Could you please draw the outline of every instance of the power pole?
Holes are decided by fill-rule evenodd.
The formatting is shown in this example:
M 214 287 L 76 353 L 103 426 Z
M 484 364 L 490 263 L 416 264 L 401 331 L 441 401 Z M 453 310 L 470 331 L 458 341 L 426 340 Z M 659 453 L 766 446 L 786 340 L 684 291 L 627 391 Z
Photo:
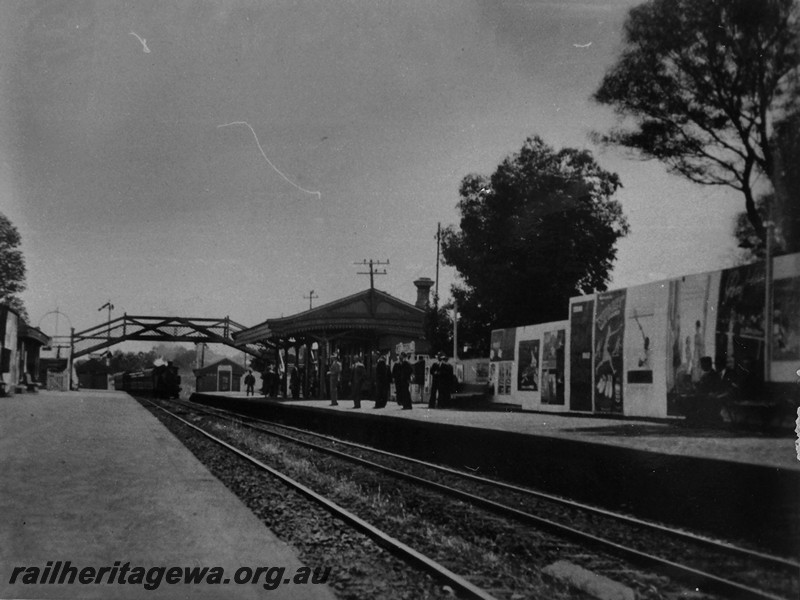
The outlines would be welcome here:
M 440 253 L 441 231 L 441 225 L 440 221 L 437 225 L 437 234 L 436 238 L 437 242 L 436 261 L 435 274 L 435 283 L 434 302 L 434 306 L 438 311 L 438 306 L 439 296 L 438 292 L 439 274 Z
M 376 266 L 389 265 L 390 263 L 388 259 L 385 262 L 369 260 L 364 259 L 361 263 L 356 262 L 355 265 L 364 265 L 369 267 L 369 272 L 359 272 L 356 274 L 368 274 L 370 277 L 370 289 L 373 290 L 374 288 L 374 275 L 386 275 L 387 273 L 385 269 L 381 271 L 377 271 L 373 268 Z
M 318 295 L 315 295 L 315 291 L 311 290 L 308 296 L 303 296 L 304 299 L 308 299 L 309 301 L 309 310 L 313 309 L 312 308 L 312 303 L 313 299 L 315 299 L 319 297 Z
M 764 329 L 765 337 L 763 375 L 765 384 L 769 384 L 771 377 L 772 347 L 773 341 L 773 271 L 772 267 L 773 239 L 773 232 L 775 224 L 772 219 L 772 208 L 771 203 L 767 202 L 767 219 L 764 223 L 766 231 L 765 283 Z
M 453 298 L 453 358 L 455 364 L 458 358 L 458 311 L 457 301 Z

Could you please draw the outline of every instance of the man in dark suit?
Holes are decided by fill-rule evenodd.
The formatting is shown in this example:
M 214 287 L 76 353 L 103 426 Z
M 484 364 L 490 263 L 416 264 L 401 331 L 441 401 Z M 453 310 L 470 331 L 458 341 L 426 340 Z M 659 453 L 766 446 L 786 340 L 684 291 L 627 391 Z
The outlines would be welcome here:
M 448 361 L 447 355 L 441 355 L 441 364 L 439 372 L 438 393 L 439 406 L 446 406 L 449 404 L 455 378 L 453 367 Z
M 386 406 L 389 395 L 391 376 L 390 370 L 388 364 L 387 364 L 385 355 L 381 353 L 378 358 L 376 365 L 376 388 L 377 396 L 374 408 L 378 409 Z
M 437 356 L 437 361 L 430 366 L 431 385 L 428 408 L 437 408 L 437 399 L 439 392 L 439 385 L 442 365 L 442 361 L 444 354 L 440 352 Z
M 405 352 L 401 352 L 400 357 L 400 361 L 393 366 L 392 371 L 392 378 L 395 384 L 397 397 L 398 402 L 401 404 L 403 410 L 408 410 L 412 409 L 409 385 L 413 374 L 413 369 Z

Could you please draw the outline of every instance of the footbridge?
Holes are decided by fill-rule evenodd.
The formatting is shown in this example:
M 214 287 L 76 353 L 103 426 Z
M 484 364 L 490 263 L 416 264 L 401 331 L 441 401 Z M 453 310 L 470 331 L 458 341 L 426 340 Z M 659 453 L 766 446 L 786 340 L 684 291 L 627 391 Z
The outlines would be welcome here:
M 247 328 L 227 317 L 218 319 L 214 318 L 167 317 L 153 316 L 132 316 L 126 314 L 115 319 L 79 332 L 72 332 L 70 342 L 72 360 L 126 341 L 184 342 L 197 343 L 216 343 L 230 346 L 254 356 L 263 356 L 265 349 L 264 345 L 250 344 L 236 344 L 232 335 Z

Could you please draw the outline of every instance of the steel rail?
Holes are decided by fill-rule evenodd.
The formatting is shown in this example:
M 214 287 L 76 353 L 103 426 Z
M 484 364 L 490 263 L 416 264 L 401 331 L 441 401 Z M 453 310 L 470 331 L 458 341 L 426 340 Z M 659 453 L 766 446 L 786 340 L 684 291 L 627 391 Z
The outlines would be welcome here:
M 730 543 L 633 517 L 542 492 L 491 479 L 463 471 L 352 442 L 287 425 L 264 420 L 219 408 L 191 403 L 193 409 L 209 411 L 212 415 L 212 410 L 221 412 L 226 418 L 233 414 L 237 419 L 245 418 L 257 423 L 280 428 L 322 439 L 338 444 L 382 455 L 391 458 L 415 464 L 483 484 L 500 488 L 587 512 L 668 535 L 674 538 L 747 559 L 756 561 L 772 567 L 799 571 L 800 563 L 790 559 L 736 546 Z
M 748 598 L 756 600 L 787 600 L 782 597 L 656 556 L 611 541 L 576 529 L 452 487 L 435 482 L 329 448 L 246 423 L 241 423 L 252 429 L 346 460 L 437 491 L 514 519 L 607 551 L 641 566 L 657 570 L 676 579 L 697 587 L 704 586 L 704 591 L 728 594 L 736 594 L 736 598 Z M 227 415 L 215 415 L 208 410 L 207 414 L 220 418 L 236 421 Z M 294 428 L 290 428 L 303 434 L 308 432 Z M 194 407 L 188 407 L 192 410 L 205 411 Z M 673 533 L 668 528 L 664 528 L 669 533 Z
M 153 402 L 147 399 L 151 405 L 175 419 L 197 431 L 211 440 L 273 476 L 291 488 L 319 504 L 337 518 L 346 522 L 369 537 L 379 545 L 408 562 L 445 581 L 455 589 L 469 597 L 479 600 L 497 600 L 496 598 L 440 564 L 379 529 L 306 486 L 260 461 L 252 456 Z

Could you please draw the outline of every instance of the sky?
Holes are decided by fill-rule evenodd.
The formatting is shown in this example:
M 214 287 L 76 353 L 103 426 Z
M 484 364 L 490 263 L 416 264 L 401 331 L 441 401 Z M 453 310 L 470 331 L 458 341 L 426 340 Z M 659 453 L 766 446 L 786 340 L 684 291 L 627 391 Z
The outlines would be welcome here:
M 5 0 L 0 7 L 0 209 L 19 229 L 27 268 L 27 289 L 22 295 L 32 323 L 52 335 L 91 327 L 107 320 L 106 301 L 114 304 L 113 314 L 230 318 L 246 326 L 307 310 L 312 289 L 316 306 L 368 288 L 362 260 L 390 261 L 374 286 L 413 303 L 415 278 L 436 276 L 436 225 L 456 224 L 459 181 L 470 172 L 488 175 L 530 135 L 540 135 L 549 145 L 591 149 L 602 167 L 619 174 L 624 187 L 616 194 L 631 225 L 631 234 L 621 241 L 610 287 L 621 287 L 732 265 L 734 216 L 745 204 L 736 191 L 695 185 L 667 173 L 661 163 L 640 161 L 619 150 L 594 146 L 588 136 L 615 124 L 614 112 L 589 98 L 621 50 L 623 18 L 637 0 L 392 2 L 327 0 L 272 2 L 260 0 L 175 1 Z M 450 267 L 440 267 L 439 292 L 444 300 L 457 275 Z

